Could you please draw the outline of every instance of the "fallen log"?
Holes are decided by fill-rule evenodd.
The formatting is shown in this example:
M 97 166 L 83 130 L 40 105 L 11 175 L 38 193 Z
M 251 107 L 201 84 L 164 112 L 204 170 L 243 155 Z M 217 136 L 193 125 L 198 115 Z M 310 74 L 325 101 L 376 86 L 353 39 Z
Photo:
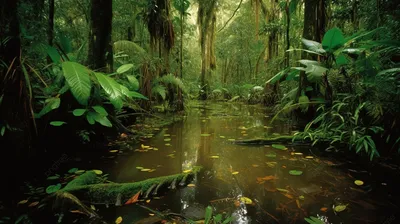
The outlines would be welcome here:
M 83 174 L 65 186 L 59 193 L 66 192 L 74 195 L 82 201 L 94 204 L 116 204 L 118 197 L 123 203 L 129 199 L 138 192 L 142 192 L 141 195 L 142 198 L 148 198 L 161 193 L 161 189 L 168 189 L 170 185 L 175 185 L 178 181 L 180 186 L 186 186 L 201 169 L 200 167 L 195 167 L 190 172 L 147 179 L 139 182 L 127 183 L 99 183 L 98 177 L 94 172 L 90 171 Z M 170 187 L 170 189 L 174 189 L 174 187 Z

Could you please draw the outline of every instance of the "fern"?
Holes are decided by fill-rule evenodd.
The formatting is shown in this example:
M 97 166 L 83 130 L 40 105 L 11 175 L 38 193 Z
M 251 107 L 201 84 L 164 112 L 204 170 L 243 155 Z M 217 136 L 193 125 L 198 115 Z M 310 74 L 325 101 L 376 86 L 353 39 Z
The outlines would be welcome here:
M 157 84 L 153 86 L 152 89 L 152 93 L 153 95 L 157 95 L 161 96 L 164 101 L 166 98 L 166 88 L 164 86 Z
M 181 79 L 180 79 L 172 74 L 168 74 L 158 78 L 157 81 L 162 83 L 166 85 L 170 84 L 171 85 L 177 87 L 183 91 L 183 92 L 187 92 L 186 91 L 184 84 Z

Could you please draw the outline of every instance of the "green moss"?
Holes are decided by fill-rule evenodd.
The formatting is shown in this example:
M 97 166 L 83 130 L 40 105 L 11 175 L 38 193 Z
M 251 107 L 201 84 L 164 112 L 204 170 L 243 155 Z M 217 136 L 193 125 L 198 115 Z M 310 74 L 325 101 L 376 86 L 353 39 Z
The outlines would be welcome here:
M 122 204 L 123 203 L 140 191 L 144 194 L 152 185 L 157 184 L 164 183 L 163 187 L 164 187 L 170 184 L 176 179 L 180 182 L 182 179 L 191 178 L 197 173 L 201 170 L 201 167 L 195 167 L 191 172 L 187 173 L 178 174 L 153 178 L 138 182 L 128 183 L 102 183 L 92 184 L 97 182 L 97 177 L 94 172 L 90 171 L 82 175 L 67 185 L 67 186 L 61 190 L 75 195 L 79 198 L 84 201 L 88 201 L 92 203 L 111 204 L 115 204 L 120 196 Z M 82 184 L 84 183 L 90 183 L 88 184 Z

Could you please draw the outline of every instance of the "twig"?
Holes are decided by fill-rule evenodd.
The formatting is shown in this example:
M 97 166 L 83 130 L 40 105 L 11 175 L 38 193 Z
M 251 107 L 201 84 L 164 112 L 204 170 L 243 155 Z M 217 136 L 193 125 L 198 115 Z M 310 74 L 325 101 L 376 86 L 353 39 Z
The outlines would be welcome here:
M 235 11 L 234 11 L 232 15 L 227 21 L 222 28 L 218 30 L 218 32 L 222 31 L 227 25 L 230 21 L 235 15 L 241 6 L 241 5 L 243 1 L 244 0 L 241 0 L 238 6 Z

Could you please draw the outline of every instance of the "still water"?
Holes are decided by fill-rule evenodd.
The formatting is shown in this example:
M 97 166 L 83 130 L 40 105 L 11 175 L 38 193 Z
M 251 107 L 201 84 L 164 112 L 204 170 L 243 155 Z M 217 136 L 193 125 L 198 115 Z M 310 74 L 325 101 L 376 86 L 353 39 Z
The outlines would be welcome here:
M 318 215 L 327 217 L 329 223 L 386 223 L 391 220 L 400 219 L 397 207 L 389 202 L 390 196 L 386 190 L 387 184 L 373 179 L 369 172 L 322 155 L 318 149 L 309 146 L 285 145 L 288 150 L 280 150 L 267 145 L 243 145 L 233 144 L 232 139 L 253 139 L 268 136 L 287 135 L 296 130 L 292 125 L 281 122 L 271 125 L 272 116 L 263 107 L 240 104 L 224 103 L 197 102 L 192 105 L 184 119 L 162 130 L 139 144 L 129 143 L 129 147 L 103 170 L 110 173 L 110 180 L 116 182 L 126 182 L 139 181 L 149 178 L 180 173 L 195 166 L 202 166 L 203 170 L 192 182 L 193 186 L 170 191 L 158 198 L 141 204 L 158 211 L 178 213 L 194 219 L 201 219 L 204 215 L 205 207 L 211 205 L 217 214 L 233 214 L 235 223 L 305 223 L 304 218 Z M 123 223 L 153 223 L 148 211 L 136 205 L 102 208 L 98 213 L 111 223 L 120 216 L 124 219 Z M 141 144 L 159 149 L 146 152 L 139 152 Z M 154 172 L 142 172 L 135 167 L 143 167 L 154 170 Z M 251 204 L 239 203 L 242 197 L 250 198 Z M 335 212 L 332 206 L 341 206 L 346 210 L 339 212 Z M 291 170 L 303 171 L 299 176 L 288 174 Z M 363 180 L 364 184 L 360 187 L 353 182 L 358 179 Z M 376 195 L 375 190 L 381 193 Z

